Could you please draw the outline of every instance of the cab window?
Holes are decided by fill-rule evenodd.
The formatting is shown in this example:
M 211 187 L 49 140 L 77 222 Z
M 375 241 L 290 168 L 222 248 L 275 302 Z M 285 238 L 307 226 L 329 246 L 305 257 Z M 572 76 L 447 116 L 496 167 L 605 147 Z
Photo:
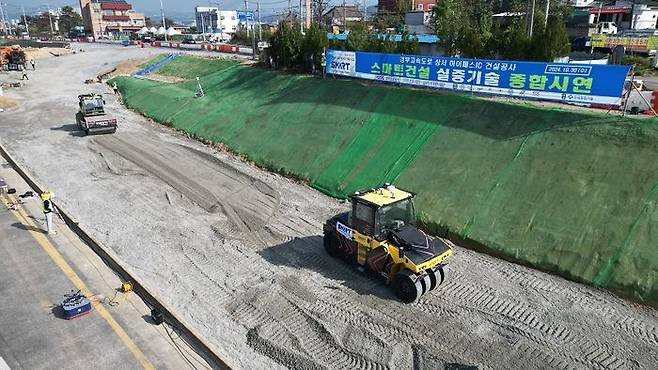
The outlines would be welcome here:
M 353 213 L 353 228 L 363 234 L 371 236 L 373 235 L 374 216 L 375 214 L 374 209 L 370 206 L 359 202 L 355 202 Z

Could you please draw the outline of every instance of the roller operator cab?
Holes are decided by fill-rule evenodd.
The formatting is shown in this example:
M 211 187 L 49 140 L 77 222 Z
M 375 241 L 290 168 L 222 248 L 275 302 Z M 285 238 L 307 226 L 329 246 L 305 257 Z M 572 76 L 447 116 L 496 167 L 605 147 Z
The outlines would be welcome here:
M 385 278 L 400 299 L 407 303 L 415 302 L 424 294 L 434 289 L 443 282 L 445 260 L 453 254 L 454 245 L 448 240 L 427 235 L 415 227 L 414 193 L 399 189 L 386 183 L 383 187 L 363 192 L 358 192 L 351 196 L 351 211 L 333 217 L 324 224 L 324 247 L 331 256 L 344 259 L 351 263 L 360 265 Z

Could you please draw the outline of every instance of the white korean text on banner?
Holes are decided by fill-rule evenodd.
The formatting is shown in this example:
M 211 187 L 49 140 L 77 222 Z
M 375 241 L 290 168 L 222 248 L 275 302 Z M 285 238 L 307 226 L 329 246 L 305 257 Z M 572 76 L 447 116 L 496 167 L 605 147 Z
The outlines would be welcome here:
M 326 73 L 393 83 L 397 83 L 460 91 L 587 104 L 620 105 L 625 81 L 630 69 L 628 65 L 586 65 L 555 63 L 453 58 L 436 56 L 423 56 L 328 50 L 326 52 Z

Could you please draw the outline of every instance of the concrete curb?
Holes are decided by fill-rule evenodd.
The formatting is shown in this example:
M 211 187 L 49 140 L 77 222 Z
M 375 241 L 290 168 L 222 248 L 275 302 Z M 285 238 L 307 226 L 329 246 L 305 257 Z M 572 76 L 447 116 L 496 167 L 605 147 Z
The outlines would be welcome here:
M 69 212 L 65 209 L 53 202 L 68 227 L 103 260 L 104 263 L 116 273 L 125 281 L 130 281 L 134 283 L 133 291 L 151 307 L 156 308 L 163 313 L 166 322 L 179 329 L 190 343 L 202 351 L 200 354 L 209 364 L 213 369 L 230 369 L 235 368 L 228 364 L 214 352 L 211 345 L 197 332 L 189 327 L 185 321 L 174 313 L 173 309 L 166 304 L 159 301 L 147 288 L 142 285 L 133 277 L 134 275 L 121 265 L 118 258 L 112 253 L 110 249 L 106 248 L 80 227 L 78 221 L 71 217 Z M 6 159 L 13 168 L 35 192 L 42 193 L 46 188 L 37 183 L 13 158 L 2 144 L 0 144 L 0 155 Z

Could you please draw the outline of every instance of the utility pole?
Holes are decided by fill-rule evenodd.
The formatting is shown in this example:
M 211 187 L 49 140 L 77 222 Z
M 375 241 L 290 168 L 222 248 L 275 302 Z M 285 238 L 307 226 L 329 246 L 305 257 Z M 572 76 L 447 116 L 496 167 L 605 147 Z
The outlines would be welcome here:
M 537 0 L 531 0 L 531 9 L 529 19 L 528 32 L 528 36 L 531 38 L 533 34 L 534 16 L 536 1 Z
M 259 41 L 262 41 L 262 25 L 261 20 L 260 5 L 260 1 L 258 1 L 257 4 L 257 9 L 258 19 L 259 29 L 258 27 L 259 33 Z
M 2 22 L 2 29 L 6 37 L 7 36 L 8 36 L 7 26 L 6 24 L 3 7 L 2 8 L 2 4 L 0 1 L 0 19 Z
M 49 3 L 47 3 L 48 13 L 50 26 L 50 30 L 51 38 L 54 36 L 54 32 L 52 18 L 51 9 L 49 5 Z
M 245 17 L 246 33 L 248 38 L 250 34 L 249 31 L 249 23 L 248 16 L 246 12 L 248 12 L 248 0 L 245 0 Z
M 166 43 L 168 41 L 166 24 L 165 19 L 165 15 L 164 11 L 163 0 L 160 0 L 161 10 L 162 22 L 162 26 L 165 32 L 164 33 L 164 37 Z
M 249 9 L 248 0 L 245 0 L 245 9 L 246 7 L 245 14 L 245 19 L 247 27 L 247 35 L 249 35 L 249 20 L 250 16 Z M 255 37 L 255 30 L 252 30 L 252 48 L 253 60 L 257 59 L 257 51 Z M 252 26 L 253 28 L 253 24 L 252 22 Z
M 29 26 L 26 17 L 24 6 L 21 6 L 22 10 L 24 23 L 25 25 L 26 31 L 28 38 L 30 37 L 29 34 Z
M 344 28 L 343 32 L 346 33 L 347 29 L 346 20 L 346 5 L 345 0 L 343 0 L 342 6 L 343 8 L 343 26 Z
M 546 28 L 547 26 L 549 14 L 550 4 L 550 0 L 546 0 L 545 9 L 545 20 L 544 27 Z
M 310 28 L 311 24 L 311 0 L 305 0 L 306 15 L 305 22 L 307 30 Z
M 206 37 L 205 35 L 206 31 L 204 19 L 205 18 L 204 13 L 203 11 L 201 14 L 202 36 L 202 37 L 204 44 L 206 41 Z

